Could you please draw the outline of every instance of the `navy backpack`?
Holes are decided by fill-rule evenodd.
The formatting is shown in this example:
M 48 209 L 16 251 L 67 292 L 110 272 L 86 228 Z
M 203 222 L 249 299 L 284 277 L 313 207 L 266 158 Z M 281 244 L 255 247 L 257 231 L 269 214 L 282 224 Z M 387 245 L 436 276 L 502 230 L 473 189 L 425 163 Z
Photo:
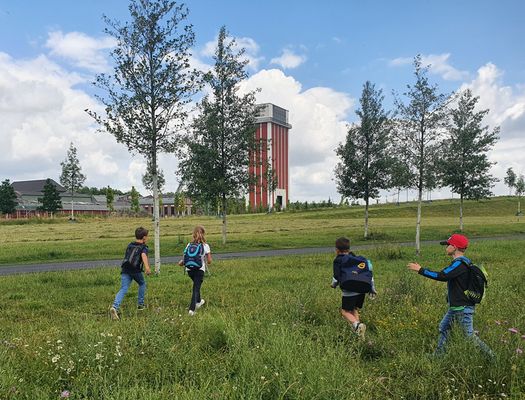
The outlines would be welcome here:
M 364 257 L 348 254 L 342 257 L 339 280 L 340 287 L 345 290 L 360 293 L 369 293 L 372 288 L 372 272 L 370 268 L 369 261 Z

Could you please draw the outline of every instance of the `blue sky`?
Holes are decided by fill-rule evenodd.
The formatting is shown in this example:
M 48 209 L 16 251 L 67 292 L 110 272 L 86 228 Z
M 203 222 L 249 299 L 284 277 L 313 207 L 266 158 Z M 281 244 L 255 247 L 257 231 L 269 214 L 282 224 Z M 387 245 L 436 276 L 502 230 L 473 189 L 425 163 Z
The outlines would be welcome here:
M 525 174 L 524 140 L 525 126 L 525 54 L 523 50 L 525 1 L 332 1 L 323 3 L 311 1 L 229 1 L 193 0 L 186 3 L 190 12 L 188 22 L 194 25 L 196 45 L 193 51 L 196 64 L 205 66 L 210 63 L 209 50 L 222 24 L 246 48 L 251 60 L 246 88 L 262 87 L 261 101 L 273 102 L 289 109 L 292 126 L 290 148 L 292 200 L 314 200 L 338 197 L 331 176 L 336 161 L 333 149 L 344 139 L 346 124 L 355 120 L 355 105 L 364 82 L 369 79 L 384 90 L 386 108 L 392 105 L 392 89 L 400 93 L 412 79 L 411 59 L 419 52 L 431 66 L 430 77 L 445 93 L 468 87 L 480 96 L 480 106 L 492 109 L 486 124 L 502 127 L 501 142 L 490 157 L 497 163 L 492 172 L 501 179 L 507 166 Z M 0 78 L 0 135 L 8 157 L 0 165 L 0 178 L 15 180 L 50 177 L 58 180 L 60 165 L 70 141 L 74 141 L 90 186 L 110 186 L 127 189 L 133 184 L 139 187 L 144 161 L 129 156 L 110 138 L 94 133 L 95 126 L 74 107 L 97 106 L 89 83 L 95 74 L 109 68 L 107 54 L 112 45 L 103 32 L 102 14 L 121 21 L 128 18 L 127 1 L 0 0 L 0 70 L 5 79 Z M 177 161 L 167 155 L 161 160 L 170 186 L 177 186 L 173 172 Z M 16 92 L 17 116 L 13 116 L 13 97 Z M 506 193 L 505 186 L 498 184 L 496 193 Z

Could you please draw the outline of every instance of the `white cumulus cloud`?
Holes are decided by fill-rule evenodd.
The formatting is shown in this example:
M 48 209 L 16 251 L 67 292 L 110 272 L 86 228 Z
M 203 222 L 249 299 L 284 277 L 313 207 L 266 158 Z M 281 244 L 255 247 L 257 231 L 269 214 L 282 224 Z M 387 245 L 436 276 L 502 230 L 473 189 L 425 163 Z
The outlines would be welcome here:
M 103 72 L 108 70 L 109 66 L 105 53 L 116 45 L 116 40 L 108 36 L 100 38 L 94 38 L 81 32 L 72 32 L 64 33 L 60 31 L 53 31 L 48 34 L 48 38 L 45 46 L 50 49 L 50 55 L 63 58 L 75 65 L 93 72 Z
M 423 55 L 421 57 L 422 65 L 425 66 L 430 65 L 429 72 L 441 76 L 444 80 L 457 81 L 468 79 L 470 73 L 455 68 L 449 63 L 450 53 L 445 53 L 436 55 L 435 54 Z M 407 58 L 403 57 L 401 58 L 397 58 L 389 61 L 389 66 L 401 66 L 408 65 L 413 63 L 413 58 Z
M 295 54 L 292 50 L 285 48 L 280 56 L 275 58 L 271 59 L 270 63 L 275 64 L 280 66 L 284 69 L 292 69 L 298 67 L 306 61 L 306 56 L 302 55 Z
M 494 63 L 488 63 L 478 69 L 476 77 L 471 81 L 462 85 L 458 90 L 471 89 L 475 96 L 479 96 L 478 109 L 490 109 L 484 121 L 491 128 L 500 126 L 500 139 L 488 156 L 497 163 L 492 169 L 492 173 L 501 180 L 496 186 L 496 193 L 501 194 L 508 193 L 503 182 L 507 168 L 511 167 L 517 174 L 525 174 L 525 89 L 524 85 L 509 86 L 504 84 L 503 79 L 504 73 Z
M 138 190 L 144 190 L 136 173 L 135 164 L 143 161 L 139 158 L 130 156 L 125 146 L 117 143 L 111 135 L 96 132 L 97 128 L 92 119 L 83 111 L 87 108 L 99 112 L 103 111 L 95 99 L 83 91 L 76 88 L 77 83 L 83 82 L 76 73 L 65 70 L 44 56 L 22 61 L 14 59 L 4 53 L 0 53 L 0 119 L 2 123 L 0 130 L 0 140 L 2 144 L 2 156 L 0 160 L 1 179 L 24 180 L 51 178 L 58 181 L 61 171 L 60 164 L 65 158 L 71 141 L 77 147 L 79 160 L 83 173 L 87 176 L 86 185 L 101 187 L 109 185 L 123 190 L 129 190 L 134 183 Z M 172 174 L 165 175 L 173 182 Z

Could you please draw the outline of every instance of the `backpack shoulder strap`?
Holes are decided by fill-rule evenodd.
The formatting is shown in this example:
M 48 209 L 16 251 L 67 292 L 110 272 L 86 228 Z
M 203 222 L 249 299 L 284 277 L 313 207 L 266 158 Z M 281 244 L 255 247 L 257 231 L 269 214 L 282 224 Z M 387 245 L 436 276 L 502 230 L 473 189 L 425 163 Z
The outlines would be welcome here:
M 471 260 L 467 257 L 465 256 L 461 256 L 456 259 L 458 260 L 464 264 L 468 267 L 473 264 Z
M 352 266 L 356 266 L 362 263 L 365 263 L 368 267 L 369 265 L 368 261 L 366 258 L 352 254 L 346 254 L 341 261 L 341 264 L 344 265 L 344 264 Z

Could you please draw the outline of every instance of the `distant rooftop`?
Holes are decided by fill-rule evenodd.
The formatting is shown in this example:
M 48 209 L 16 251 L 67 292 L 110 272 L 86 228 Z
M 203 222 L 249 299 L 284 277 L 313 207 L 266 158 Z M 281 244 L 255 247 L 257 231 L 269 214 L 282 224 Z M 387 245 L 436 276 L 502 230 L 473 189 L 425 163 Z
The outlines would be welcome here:
M 40 180 L 36 180 L 22 181 L 12 182 L 12 186 L 15 191 L 21 194 L 35 194 L 42 195 L 43 189 L 47 179 L 42 179 Z M 66 190 L 65 188 L 56 182 L 52 179 L 50 179 L 52 184 L 55 186 L 58 192 L 65 192 Z
M 265 103 L 263 104 L 259 104 L 260 110 L 259 116 L 256 118 L 256 122 L 259 123 L 270 122 L 278 124 L 290 129 L 292 127 L 288 121 L 288 110 L 277 106 L 271 103 Z

